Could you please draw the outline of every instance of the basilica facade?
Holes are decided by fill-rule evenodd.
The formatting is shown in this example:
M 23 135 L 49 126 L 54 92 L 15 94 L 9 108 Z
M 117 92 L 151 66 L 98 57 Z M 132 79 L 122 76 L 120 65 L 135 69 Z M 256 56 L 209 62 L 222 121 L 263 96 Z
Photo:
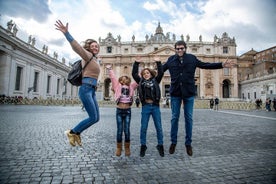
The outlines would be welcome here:
M 46 44 L 41 48 L 37 48 L 34 38 L 30 35 L 25 41 L 16 36 L 18 30 L 12 22 L 6 28 L 0 27 L 0 95 L 11 96 L 19 96 L 23 98 L 60 99 L 78 99 L 78 87 L 71 85 L 66 79 L 71 67 L 67 65 L 61 53 L 51 52 Z M 105 66 L 110 63 L 117 77 L 124 75 L 131 76 L 132 66 L 137 56 L 141 56 L 143 61 L 140 65 L 140 69 L 146 67 L 153 68 L 157 67 L 153 61 L 154 56 L 158 55 L 161 59 L 162 63 L 166 62 L 168 57 L 175 54 L 174 45 L 178 37 L 186 42 L 187 46 L 187 52 L 196 55 L 199 60 L 206 62 L 224 62 L 227 58 L 237 62 L 236 47 L 235 38 L 230 38 L 227 33 L 223 33 L 220 37 L 214 35 L 214 39 L 210 41 L 205 41 L 200 34 L 197 40 L 190 40 L 189 34 L 185 36 L 168 33 L 164 34 L 162 27 L 159 23 L 151 35 L 146 35 L 144 40 L 136 40 L 134 34 L 129 41 L 121 41 L 121 35 L 114 37 L 111 32 L 107 34 L 106 38 L 99 38 L 98 42 L 101 48 L 100 55 L 100 61 L 101 71 L 98 82 L 97 95 L 98 100 L 112 100 L 113 94 L 111 88 L 111 83 Z M 209 70 L 197 69 L 194 77 L 197 89 L 197 98 L 206 99 L 217 96 L 221 99 L 230 100 L 239 98 L 238 86 L 237 67 L 214 70 Z M 162 97 L 168 97 L 170 85 L 170 73 L 166 72 L 160 84 Z
M 101 59 L 101 73 L 99 83 L 98 90 L 102 91 L 102 98 L 108 100 L 112 97 L 111 85 L 107 70 L 104 67 L 111 64 L 117 77 L 124 75 L 131 76 L 132 66 L 137 56 L 141 56 L 143 61 L 140 65 L 140 69 L 146 67 L 153 68 L 157 67 L 153 61 L 153 56 L 158 55 L 161 59 L 162 63 L 166 62 L 168 57 L 175 54 L 174 44 L 177 40 L 175 34 L 172 35 L 168 33 L 164 34 L 162 27 L 159 23 L 155 31 L 152 35 L 145 35 L 145 40 L 141 41 L 136 40 L 134 34 L 130 41 L 124 42 L 121 41 L 121 36 L 119 35 L 115 38 L 112 33 L 108 33 L 106 39 L 99 38 L 99 42 L 101 49 L 100 53 Z M 218 70 L 209 70 L 197 69 L 194 77 L 195 79 L 197 90 L 197 98 L 205 99 L 216 97 L 227 99 L 233 99 L 238 98 L 237 68 L 226 68 Z M 236 47 L 235 38 L 230 38 L 227 33 L 224 33 L 219 37 L 215 35 L 213 41 L 203 41 L 201 34 L 198 40 L 192 41 L 188 35 L 184 36 L 180 35 L 181 40 L 185 41 L 187 45 L 187 52 L 196 55 L 198 59 L 204 62 L 224 62 L 227 58 L 237 63 Z M 170 76 L 169 72 L 166 72 L 160 84 L 160 86 L 162 97 L 169 97 L 170 80 Z

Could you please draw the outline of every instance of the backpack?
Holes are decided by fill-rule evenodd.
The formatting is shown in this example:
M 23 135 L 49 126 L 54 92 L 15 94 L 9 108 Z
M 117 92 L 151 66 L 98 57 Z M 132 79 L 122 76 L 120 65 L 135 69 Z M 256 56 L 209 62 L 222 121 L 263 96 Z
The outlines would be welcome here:
M 81 61 L 82 61 L 81 59 L 76 61 L 76 62 L 71 65 L 72 67 L 71 71 L 68 74 L 67 80 L 73 85 L 75 86 L 79 86 L 82 85 L 82 72 L 86 67 L 91 60 L 92 60 L 93 56 L 92 56 L 90 60 L 86 63 L 84 67 L 82 69 Z

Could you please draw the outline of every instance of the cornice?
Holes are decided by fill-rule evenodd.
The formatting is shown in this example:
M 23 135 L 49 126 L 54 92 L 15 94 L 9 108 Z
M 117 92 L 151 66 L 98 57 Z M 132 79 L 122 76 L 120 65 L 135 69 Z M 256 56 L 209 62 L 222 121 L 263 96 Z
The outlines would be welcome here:
M 17 55 L 18 57 L 22 57 L 22 55 L 18 55 L 17 50 L 29 56 L 50 64 L 54 66 L 55 68 L 59 68 L 66 71 L 70 71 L 70 67 L 56 60 L 48 55 L 41 52 L 41 51 L 27 43 L 17 37 L 15 37 L 9 32 L 1 26 L 0 27 L 0 40 L 4 42 L 5 44 L 10 46 L 12 48 L 8 48 L 4 45 L 0 45 L 5 49 L 0 49 L 7 53 L 11 54 L 12 55 Z

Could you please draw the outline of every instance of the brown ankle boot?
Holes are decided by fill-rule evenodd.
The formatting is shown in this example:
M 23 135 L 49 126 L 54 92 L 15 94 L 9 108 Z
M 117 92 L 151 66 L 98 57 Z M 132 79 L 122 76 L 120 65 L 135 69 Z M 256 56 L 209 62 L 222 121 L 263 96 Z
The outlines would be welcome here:
M 121 156 L 122 147 L 122 143 L 118 143 L 117 141 L 117 143 L 116 156 Z
M 125 156 L 130 156 L 131 155 L 130 148 L 130 142 L 125 142 L 124 147 L 125 145 Z

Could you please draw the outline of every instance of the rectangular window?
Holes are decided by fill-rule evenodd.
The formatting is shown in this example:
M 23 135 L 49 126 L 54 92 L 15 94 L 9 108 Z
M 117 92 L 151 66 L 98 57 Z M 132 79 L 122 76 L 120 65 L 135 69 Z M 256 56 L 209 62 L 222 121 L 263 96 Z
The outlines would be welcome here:
M 256 100 L 256 92 L 254 92 L 254 97 Z
M 229 76 L 230 74 L 230 69 L 228 68 L 223 68 L 224 76 Z
M 207 48 L 206 51 L 207 54 L 210 54 L 211 53 L 211 49 L 209 48 Z
M 50 89 L 51 77 L 52 76 L 48 75 L 47 80 L 47 87 L 46 91 L 47 89 L 46 93 L 49 94 L 50 93 Z
M 23 67 L 17 66 L 16 74 L 15 89 L 15 90 L 19 90 L 17 91 L 21 90 L 21 85 L 22 77 Z
M 39 72 L 35 72 L 34 77 L 33 90 L 33 92 L 38 92 L 38 88 L 39 76 Z
M 112 53 L 112 47 L 108 46 L 110 47 L 107 47 L 107 53 Z
M 228 47 L 223 47 L 223 54 L 227 54 L 228 52 Z
M 248 99 L 250 99 L 250 93 L 248 93 Z
M 60 92 L 60 79 L 57 79 L 57 89 L 56 93 L 59 94 Z

